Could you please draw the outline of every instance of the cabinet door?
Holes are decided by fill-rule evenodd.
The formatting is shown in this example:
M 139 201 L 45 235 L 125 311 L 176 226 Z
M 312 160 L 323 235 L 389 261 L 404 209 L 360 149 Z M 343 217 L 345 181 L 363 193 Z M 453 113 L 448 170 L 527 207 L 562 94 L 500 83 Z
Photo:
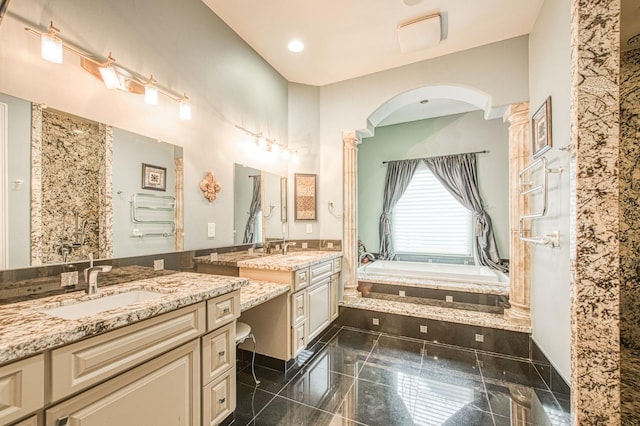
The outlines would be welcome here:
M 338 305 L 340 286 L 340 273 L 331 276 L 330 287 L 330 321 L 334 321 L 338 316 L 339 311 L 338 309 Z
M 207 385 L 203 389 L 203 425 L 217 425 L 232 413 L 235 409 L 236 403 L 235 370 L 231 369 L 219 379 Z
M 53 407 L 46 411 L 46 426 L 70 425 L 79 426 L 127 425 L 182 426 L 195 426 L 200 424 L 200 377 L 199 338 L 163 355 Z
M 202 371 L 202 381 L 203 385 L 210 382 L 222 373 L 235 365 L 236 350 L 235 341 L 235 333 L 236 321 L 229 324 L 202 337 L 202 362 L 203 366 Z
M 293 325 L 297 325 L 304 321 L 306 317 L 307 313 L 306 304 L 307 306 L 307 294 L 305 290 L 293 294 L 291 297 L 292 299 L 292 310 L 291 321 Z
M 33 357 L 4 366 L 0 368 L 0 424 L 7 424 L 36 410 L 44 407 L 45 365 L 44 355 L 38 355 Z
M 308 317 L 307 321 L 308 325 L 308 340 L 310 341 L 318 335 L 323 330 L 327 327 L 330 322 L 330 308 L 329 304 L 330 296 L 330 285 L 329 287 L 330 277 L 326 277 L 316 285 L 308 289 L 308 301 L 307 305 L 308 309 Z
M 292 328 L 292 356 L 294 357 L 298 355 L 306 346 L 307 339 L 306 338 L 306 322 L 304 322 L 298 325 L 297 325 Z

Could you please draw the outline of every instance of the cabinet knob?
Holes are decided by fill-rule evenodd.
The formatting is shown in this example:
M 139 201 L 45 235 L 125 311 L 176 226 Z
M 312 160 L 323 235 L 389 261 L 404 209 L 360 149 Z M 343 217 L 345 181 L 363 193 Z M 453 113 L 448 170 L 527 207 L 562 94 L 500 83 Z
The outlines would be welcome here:
M 223 357 L 225 355 L 225 351 L 220 351 L 219 353 L 218 351 L 218 356 L 221 357 Z
M 224 404 L 226 402 L 226 398 L 224 397 L 223 397 L 219 399 L 219 404 Z
M 230 309 L 231 308 L 227 307 L 223 309 L 223 313 L 226 314 L 230 313 Z
M 56 426 L 64 426 L 68 425 L 68 416 L 64 416 L 66 417 L 62 417 L 56 420 L 55 425 Z

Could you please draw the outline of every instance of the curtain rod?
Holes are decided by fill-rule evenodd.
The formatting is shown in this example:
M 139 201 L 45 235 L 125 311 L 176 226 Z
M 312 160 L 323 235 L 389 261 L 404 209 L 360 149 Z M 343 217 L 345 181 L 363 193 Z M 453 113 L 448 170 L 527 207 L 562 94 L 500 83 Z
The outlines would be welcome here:
M 440 155 L 428 157 L 412 158 L 414 159 L 397 160 L 383 161 L 382 164 L 386 164 L 392 161 L 400 161 L 415 160 L 419 160 L 427 158 L 445 157 L 450 156 L 460 155 L 469 154 L 485 154 L 491 152 L 488 150 L 484 150 L 480 151 L 463 153 Z

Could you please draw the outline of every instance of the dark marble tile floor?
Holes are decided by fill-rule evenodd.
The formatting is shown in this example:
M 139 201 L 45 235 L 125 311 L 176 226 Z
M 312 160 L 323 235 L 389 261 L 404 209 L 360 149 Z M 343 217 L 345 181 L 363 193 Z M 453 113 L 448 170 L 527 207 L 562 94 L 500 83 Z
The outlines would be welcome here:
M 561 399 L 569 397 L 552 393 L 531 360 L 484 352 L 346 327 L 333 326 L 298 358 L 296 365 L 285 373 L 256 366 L 256 374 L 261 382 L 256 388 L 248 362 L 238 362 L 237 383 L 237 406 L 232 425 L 449 425 L 479 426 L 524 425 L 570 425 L 567 403 Z

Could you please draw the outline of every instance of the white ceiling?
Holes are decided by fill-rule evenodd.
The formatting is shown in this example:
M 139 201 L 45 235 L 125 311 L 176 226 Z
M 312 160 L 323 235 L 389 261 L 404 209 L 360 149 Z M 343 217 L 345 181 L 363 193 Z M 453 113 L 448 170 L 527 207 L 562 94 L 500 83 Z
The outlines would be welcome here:
M 288 81 L 320 86 L 428 59 L 529 33 L 544 0 L 325 0 L 319 1 L 297 0 L 202 0 Z M 435 12 L 441 13 L 443 41 L 437 46 L 409 53 L 401 53 L 398 45 L 397 28 L 399 24 Z M 287 51 L 287 43 L 297 37 L 307 46 L 303 52 L 296 54 Z
M 530 33 L 544 0 L 332 0 L 314 1 L 292 0 L 202 0 L 207 5 L 269 63 L 290 82 L 321 86 L 397 67 Z M 442 15 L 442 41 L 438 46 L 409 53 L 401 53 L 397 37 L 398 24 L 438 12 Z M 426 105 L 417 102 L 393 112 L 378 125 L 382 126 L 470 111 L 478 108 L 465 102 L 443 99 L 431 99 Z M 640 33 L 640 0 L 623 0 L 621 46 L 623 50 L 631 48 L 625 44 L 631 36 Z M 293 37 L 302 40 L 307 48 L 298 54 L 287 51 L 287 44 Z

